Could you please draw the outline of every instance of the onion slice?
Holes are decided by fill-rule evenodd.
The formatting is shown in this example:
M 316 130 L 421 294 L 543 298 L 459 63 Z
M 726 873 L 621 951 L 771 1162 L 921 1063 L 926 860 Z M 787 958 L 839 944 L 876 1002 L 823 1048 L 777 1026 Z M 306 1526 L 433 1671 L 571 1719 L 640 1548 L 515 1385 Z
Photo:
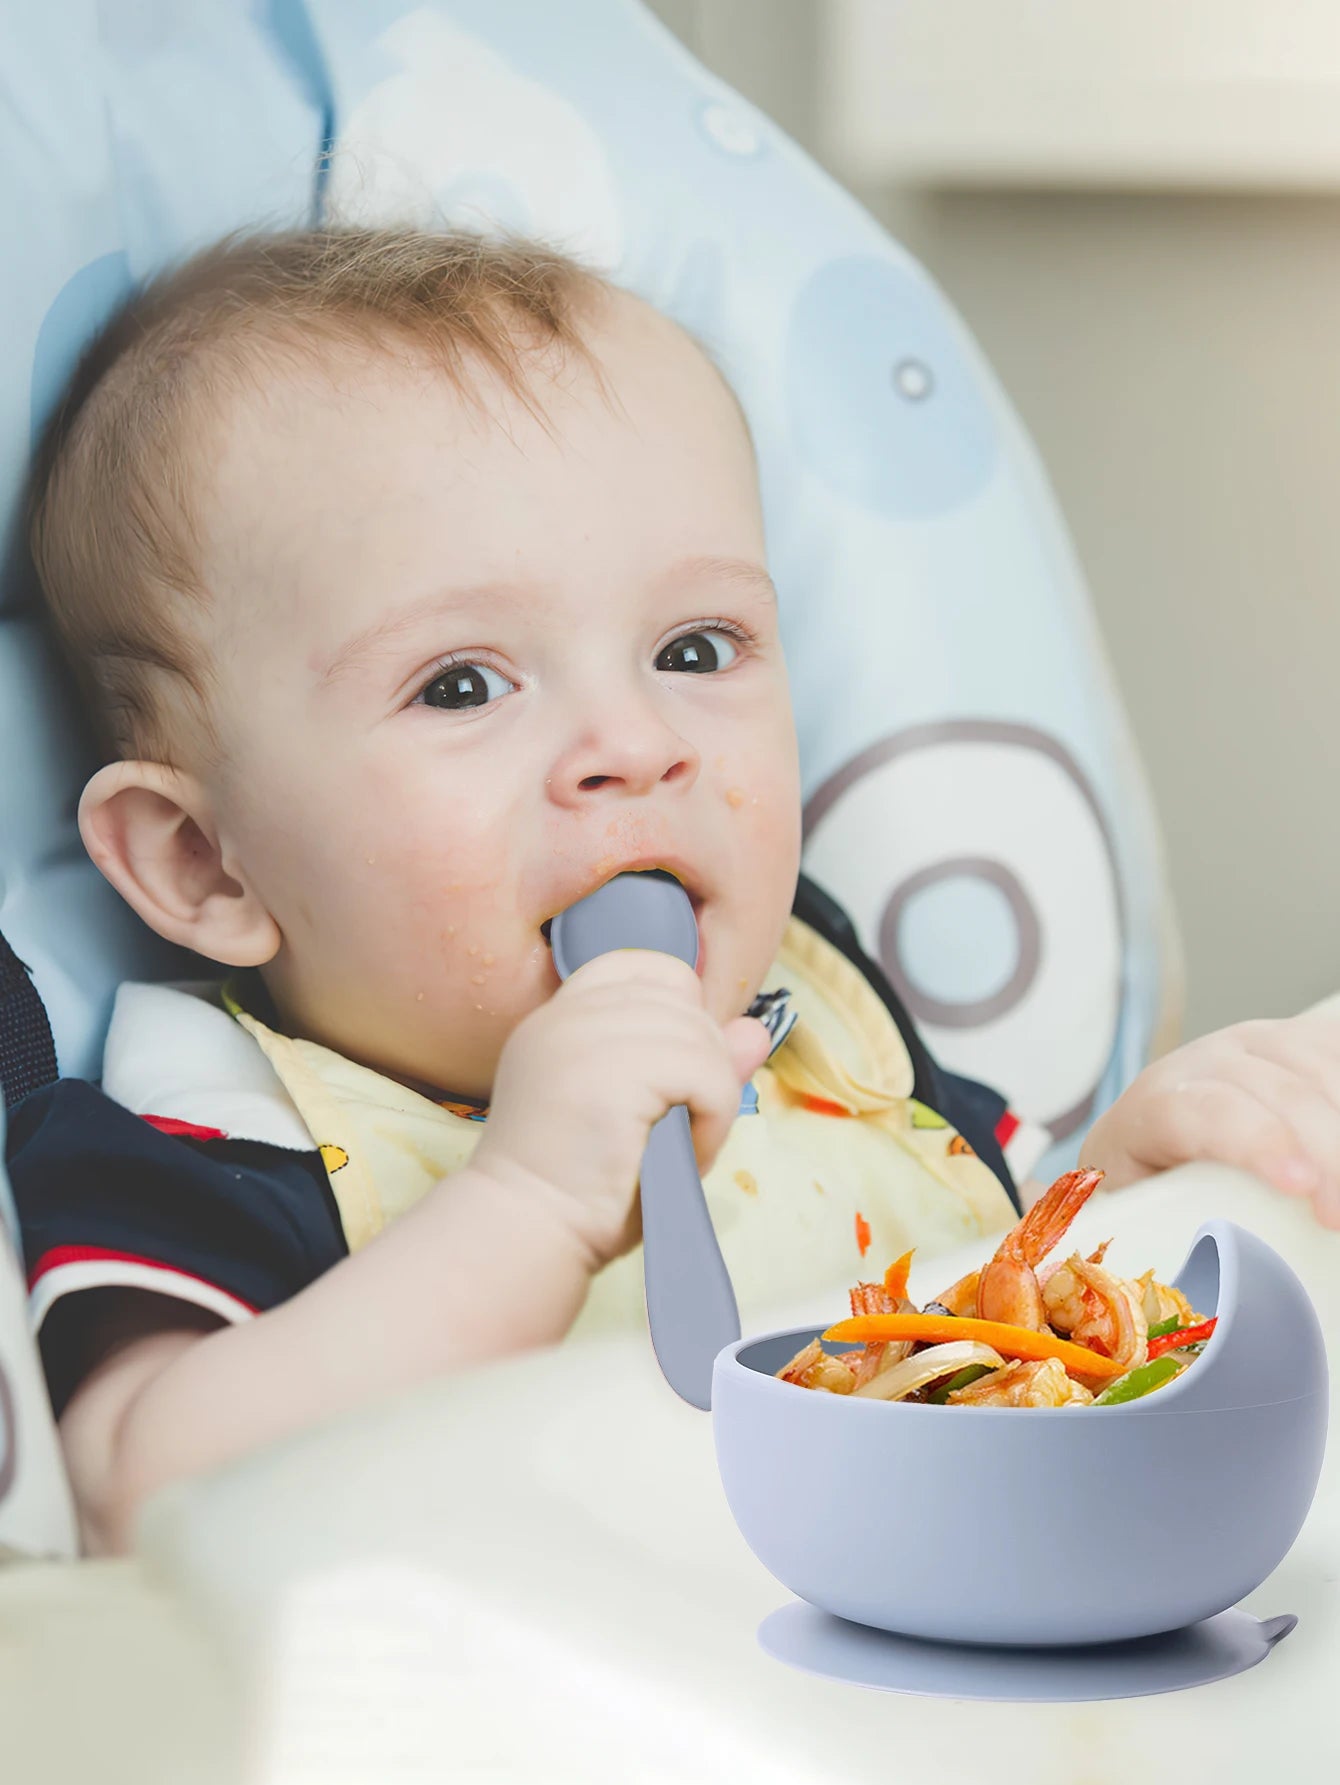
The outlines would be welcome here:
M 981 1363 L 994 1369 L 1003 1367 L 1004 1359 L 991 1347 L 979 1341 L 954 1341 L 933 1346 L 887 1368 L 853 1391 L 853 1398 L 870 1398 L 892 1401 L 900 1400 L 939 1379 L 953 1375 L 969 1365 Z

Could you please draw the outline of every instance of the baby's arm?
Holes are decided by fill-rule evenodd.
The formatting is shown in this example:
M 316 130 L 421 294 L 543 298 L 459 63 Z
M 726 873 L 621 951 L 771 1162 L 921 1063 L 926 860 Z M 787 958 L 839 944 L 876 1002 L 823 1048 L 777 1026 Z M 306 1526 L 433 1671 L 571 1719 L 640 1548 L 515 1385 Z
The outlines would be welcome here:
M 300 1428 L 469 1363 L 558 1341 L 580 1311 L 595 1261 L 550 1186 L 515 1169 L 496 1175 L 468 1166 L 437 1185 L 426 1198 L 360 1251 L 346 1258 L 293 1299 L 251 1321 L 202 1334 L 196 1311 L 159 1298 L 140 1308 L 122 1304 L 120 1342 L 80 1384 L 61 1417 L 60 1431 L 86 1549 L 91 1554 L 119 1553 L 128 1548 L 135 1515 L 146 1497 L 163 1484 L 213 1468 Z
M 592 1273 L 637 1242 L 632 1206 L 649 1129 L 675 1104 L 688 1105 L 700 1170 L 709 1168 L 737 1116 L 741 1086 L 768 1054 L 772 1036 L 755 1017 L 715 1022 L 694 971 L 671 956 L 628 948 L 592 960 L 516 1026 L 499 1058 L 487 1127 L 468 1166 L 437 1184 L 424 1199 L 358 1252 L 345 1258 L 291 1299 L 254 1320 L 201 1335 L 196 1313 L 163 1306 L 133 1313 L 139 1329 L 98 1335 L 103 1359 L 75 1390 L 60 1423 L 86 1547 L 94 1554 L 126 1549 L 140 1503 L 158 1487 L 227 1462 L 304 1426 L 456 1368 L 558 1341 L 579 1314 Z

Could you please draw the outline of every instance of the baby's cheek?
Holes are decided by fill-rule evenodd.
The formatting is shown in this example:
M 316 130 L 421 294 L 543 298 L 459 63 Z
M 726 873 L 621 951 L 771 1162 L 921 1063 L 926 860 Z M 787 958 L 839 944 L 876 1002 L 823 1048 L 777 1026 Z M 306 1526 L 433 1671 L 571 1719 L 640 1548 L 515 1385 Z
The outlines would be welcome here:
M 455 848 L 436 846 L 420 850 L 406 866 L 406 934 L 421 962 L 429 963 L 464 996 L 484 1005 L 515 972 L 518 937 L 514 892 L 498 862 L 498 851 L 459 845 Z
M 713 764 L 715 792 L 731 825 L 731 833 L 749 848 L 770 859 L 799 848 L 800 812 L 799 781 L 787 759 L 761 755 L 749 758 L 717 756 Z

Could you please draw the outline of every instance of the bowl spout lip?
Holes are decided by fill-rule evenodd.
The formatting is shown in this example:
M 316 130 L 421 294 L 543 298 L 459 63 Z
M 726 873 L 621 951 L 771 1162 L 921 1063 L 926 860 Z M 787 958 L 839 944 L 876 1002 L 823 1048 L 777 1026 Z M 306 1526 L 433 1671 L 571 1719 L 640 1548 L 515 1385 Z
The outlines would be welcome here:
M 1197 1312 L 1216 1319 L 1216 1326 L 1194 1366 L 1153 1395 L 1100 1409 L 1105 1418 L 1159 1418 L 1181 1413 L 1226 1413 L 1302 1401 L 1329 1394 L 1323 1343 L 1319 1368 L 1308 1368 L 1306 1344 L 1299 1351 L 1304 1379 L 1298 1393 L 1270 1394 L 1248 1393 L 1248 1398 L 1236 1400 L 1222 1374 L 1242 1363 L 1246 1331 L 1233 1343 L 1244 1283 L 1244 1266 L 1258 1294 L 1271 1300 L 1283 1294 L 1302 1299 L 1304 1316 L 1319 1336 L 1320 1324 L 1304 1288 L 1284 1260 L 1256 1236 L 1232 1222 L 1216 1216 L 1200 1225 L 1172 1282 L 1181 1287 L 1189 1271 L 1210 1269 L 1203 1250 L 1212 1248 L 1214 1279 L 1213 1307 L 1194 1303 Z M 833 1417 L 837 1407 L 862 1407 L 859 1417 L 906 1417 L 914 1411 L 901 1403 L 827 1394 L 801 1389 L 742 1359 L 751 1347 L 794 1338 L 796 1351 L 826 1330 L 822 1325 L 750 1333 L 726 1346 L 717 1356 L 713 1375 L 749 1384 L 751 1392 L 767 1396 L 806 1394 L 811 1400 L 827 1404 L 827 1416 Z M 954 1408 L 955 1419 L 1074 1419 L 1084 1408 Z M 1262 1268 L 1261 1253 L 1274 1270 L 1274 1281 Z M 1259 1318 L 1245 1322 L 1254 1334 L 1262 1326 Z M 914 1417 L 923 1417 L 918 1405 Z

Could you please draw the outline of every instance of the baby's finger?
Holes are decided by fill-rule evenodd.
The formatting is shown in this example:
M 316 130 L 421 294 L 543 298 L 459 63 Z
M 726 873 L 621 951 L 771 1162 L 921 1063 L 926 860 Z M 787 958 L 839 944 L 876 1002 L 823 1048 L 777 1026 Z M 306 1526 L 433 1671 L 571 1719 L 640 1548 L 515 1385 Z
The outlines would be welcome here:
M 772 1036 L 768 1029 L 757 1017 L 739 1017 L 723 1026 L 723 1037 L 742 1084 L 746 1082 L 767 1058 L 772 1048 Z
M 1317 1217 L 1322 1226 L 1335 1230 L 1340 1230 L 1340 1192 L 1333 1183 L 1323 1185 L 1314 1197 L 1314 1206 Z
M 1287 1169 L 1283 1160 L 1270 1179 L 1285 1193 L 1325 1195 L 1340 1198 L 1340 1110 L 1322 1085 L 1270 1056 L 1240 1052 L 1223 1062 L 1219 1070 L 1281 1117 L 1292 1131 L 1300 1157 Z
M 732 1060 L 717 1052 L 711 1055 L 704 1050 L 697 1050 L 691 1065 L 680 1062 L 686 1089 L 683 1099 L 690 1108 L 690 1130 L 701 1174 L 705 1174 L 710 1168 L 727 1139 L 737 1117 L 739 1108 L 741 1080 Z
M 1172 1085 L 1157 1099 L 1161 1108 L 1157 1116 L 1151 1111 L 1150 1120 L 1158 1135 L 1157 1156 L 1145 1160 L 1158 1168 L 1197 1159 L 1214 1160 L 1254 1173 L 1290 1194 L 1299 1194 L 1315 1187 L 1314 1169 L 1302 1155 L 1290 1124 L 1261 1101 L 1254 1092 L 1219 1078 L 1205 1078 Z
M 1293 1071 L 1298 1077 L 1312 1083 L 1340 1108 L 1340 1026 L 1333 1019 L 1326 1022 L 1297 1019 L 1272 1020 L 1263 1019 L 1237 1025 L 1225 1034 L 1224 1039 L 1236 1038 L 1237 1044 L 1231 1052 L 1273 1062 Z
M 616 949 L 595 957 L 571 973 L 565 984 L 590 989 L 608 984 L 627 985 L 643 984 L 673 989 L 702 1002 L 702 983 L 693 968 L 677 957 L 657 950 L 639 949 Z

